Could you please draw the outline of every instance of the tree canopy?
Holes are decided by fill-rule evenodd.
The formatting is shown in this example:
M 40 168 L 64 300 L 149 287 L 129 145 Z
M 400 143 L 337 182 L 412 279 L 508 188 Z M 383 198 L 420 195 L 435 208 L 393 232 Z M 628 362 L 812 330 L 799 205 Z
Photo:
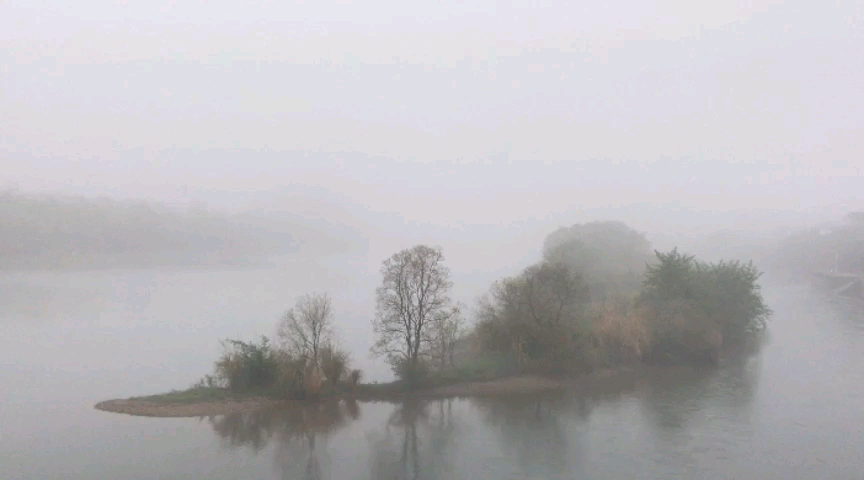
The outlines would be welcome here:
M 543 248 L 543 257 L 548 261 L 565 264 L 582 275 L 587 283 L 594 298 L 601 298 L 615 291 L 633 291 L 639 288 L 641 277 L 646 263 L 652 259 L 650 244 L 645 236 L 620 221 L 599 221 L 573 225 L 568 228 L 563 227 L 546 237 Z
M 444 257 L 441 248 L 422 245 L 416 246 L 399 252 L 384 261 L 381 268 L 382 281 L 376 292 L 376 314 L 373 320 L 373 329 L 378 339 L 372 349 L 373 355 L 384 356 L 398 375 L 414 379 L 422 368 L 421 357 L 428 349 L 433 339 L 431 334 L 436 320 L 455 312 L 449 294 L 451 286 L 450 271 L 444 264 Z

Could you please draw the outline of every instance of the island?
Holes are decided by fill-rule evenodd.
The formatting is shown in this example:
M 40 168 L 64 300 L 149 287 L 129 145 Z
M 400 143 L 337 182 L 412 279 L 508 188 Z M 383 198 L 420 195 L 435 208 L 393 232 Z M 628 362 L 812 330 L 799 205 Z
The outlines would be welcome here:
M 561 229 L 546 237 L 541 260 L 518 274 L 495 282 L 477 303 L 470 328 L 466 324 L 464 306 L 452 303 L 450 272 L 440 248 L 421 244 L 399 252 L 382 262 L 380 284 L 375 291 L 375 314 L 371 326 L 377 337 L 370 353 L 390 363 L 397 380 L 387 383 L 364 383 L 362 371 L 351 368 L 349 355 L 335 340 L 332 300 L 327 293 L 304 293 L 279 321 L 274 342 L 265 336 L 258 341 L 223 340 L 224 351 L 213 370 L 189 389 L 157 395 L 104 401 L 95 405 L 98 410 L 135 415 L 169 417 L 222 415 L 301 402 L 319 402 L 324 400 L 397 401 L 410 397 L 444 398 L 545 393 L 611 382 L 632 382 L 667 368 L 712 368 L 726 356 L 753 354 L 759 346 L 771 311 L 761 296 L 760 271 L 752 264 L 736 260 L 707 263 L 673 249 L 667 252 L 653 251 L 644 236 L 620 222 L 592 222 Z

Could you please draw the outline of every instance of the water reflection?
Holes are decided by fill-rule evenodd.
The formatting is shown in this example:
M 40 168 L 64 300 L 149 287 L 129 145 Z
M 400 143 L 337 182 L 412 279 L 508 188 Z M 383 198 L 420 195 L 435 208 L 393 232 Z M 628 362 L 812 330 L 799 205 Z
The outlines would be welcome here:
M 520 395 L 503 398 L 476 399 L 472 402 L 480 413 L 480 418 L 498 437 L 505 455 L 516 460 L 521 471 L 526 477 L 549 478 L 556 478 L 568 471 L 570 437 L 563 424 L 574 412 L 577 419 L 586 419 L 590 411 L 589 403 L 585 397 L 563 396 L 547 396 L 541 397 Z
M 378 480 L 408 480 L 450 478 L 454 471 L 453 461 L 456 456 L 456 446 L 455 441 L 459 433 L 459 420 L 453 409 L 453 400 L 442 400 L 430 402 L 419 399 L 411 399 L 397 405 L 381 431 L 371 433 L 368 438 L 372 447 L 370 466 L 370 478 Z
M 667 438 L 682 431 L 710 405 L 711 409 L 730 418 L 745 418 L 754 399 L 758 382 L 758 359 L 744 357 L 730 360 L 721 368 L 700 369 L 682 368 L 650 376 L 640 383 L 641 410 L 650 425 L 656 428 L 656 434 L 662 438 Z
M 282 479 L 332 479 L 332 455 L 341 455 L 356 467 L 350 477 L 380 480 L 433 480 L 482 476 L 489 478 L 597 478 L 597 468 L 608 472 L 643 471 L 660 474 L 671 466 L 698 475 L 706 454 L 720 458 L 751 434 L 747 431 L 758 380 L 758 364 L 746 357 L 727 362 L 719 368 L 666 370 L 602 385 L 581 384 L 567 392 L 552 395 L 479 398 L 467 401 L 411 399 L 385 407 L 368 405 L 371 417 L 365 420 L 367 452 L 358 441 L 339 438 L 340 449 L 328 448 L 332 438 L 360 417 L 360 406 L 355 402 L 335 401 L 288 409 L 244 413 L 210 419 L 213 428 L 229 448 L 247 448 L 257 453 L 271 446 Z M 618 442 L 589 450 L 590 439 L 599 431 Z M 624 458 L 609 449 L 639 447 L 641 454 Z M 724 438 L 713 438 L 712 432 L 723 432 Z M 386 415 L 376 419 L 376 411 Z
M 274 443 L 275 461 L 284 479 L 296 479 L 321 480 L 330 478 L 330 461 L 327 449 L 327 444 L 329 437 L 359 417 L 359 405 L 354 401 L 340 401 L 336 400 L 288 408 L 239 413 L 209 419 L 214 431 L 232 448 L 247 447 L 257 454 L 272 442 Z

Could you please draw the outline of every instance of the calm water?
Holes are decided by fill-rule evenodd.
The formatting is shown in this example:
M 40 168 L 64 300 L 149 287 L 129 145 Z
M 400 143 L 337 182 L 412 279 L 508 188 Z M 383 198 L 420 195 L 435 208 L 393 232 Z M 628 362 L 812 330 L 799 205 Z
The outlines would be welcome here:
M 368 359 L 372 292 L 377 278 L 365 266 L 336 258 L 329 262 L 297 261 L 262 270 L 151 270 L 80 273 L 6 273 L 0 281 L 0 479 L 193 479 L 282 478 L 371 479 L 564 478 L 607 479 L 850 479 L 864 476 L 864 317 L 860 308 L 833 303 L 803 287 L 766 286 L 765 295 L 776 313 L 771 323 L 772 340 L 755 359 L 732 362 L 710 372 L 676 372 L 604 392 L 574 392 L 554 397 L 396 405 L 383 403 L 323 405 L 310 409 L 201 419 L 149 419 L 97 412 L 91 406 L 100 400 L 186 387 L 211 368 L 220 337 L 271 333 L 280 314 L 300 292 L 329 290 L 335 299 L 342 341 L 354 352 L 355 362 L 373 378 L 386 379 L 387 368 Z

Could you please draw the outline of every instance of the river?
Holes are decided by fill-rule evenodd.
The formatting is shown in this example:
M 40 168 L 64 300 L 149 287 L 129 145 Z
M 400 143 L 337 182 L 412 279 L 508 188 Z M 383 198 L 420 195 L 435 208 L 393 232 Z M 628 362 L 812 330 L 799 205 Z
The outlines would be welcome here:
M 298 293 L 327 290 L 334 298 L 340 339 L 369 378 L 387 379 L 387 367 L 367 357 L 372 334 L 369 326 L 376 275 L 362 264 L 335 258 L 330 261 L 296 260 L 261 269 L 163 269 L 86 272 L 21 272 L 0 274 L 0 479 L 289 479 L 311 478 L 334 479 L 559 479 L 862 479 L 864 442 L 864 317 L 861 308 L 828 299 L 806 287 L 765 283 L 764 295 L 775 313 L 769 324 L 771 338 L 760 354 L 750 359 L 725 362 L 719 369 L 699 372 L 673 372 L 601 392 L 575 392 L 547 397 L 447 401 L 398 405 L 383 403 L 328 405 L 300 410 L 197 419 L 139 418 L 96 411 L 92 405 L 101 400 L 185 388 L 210 369 L 219 351 L 218 338 L 272 334 L 276 321 Z

